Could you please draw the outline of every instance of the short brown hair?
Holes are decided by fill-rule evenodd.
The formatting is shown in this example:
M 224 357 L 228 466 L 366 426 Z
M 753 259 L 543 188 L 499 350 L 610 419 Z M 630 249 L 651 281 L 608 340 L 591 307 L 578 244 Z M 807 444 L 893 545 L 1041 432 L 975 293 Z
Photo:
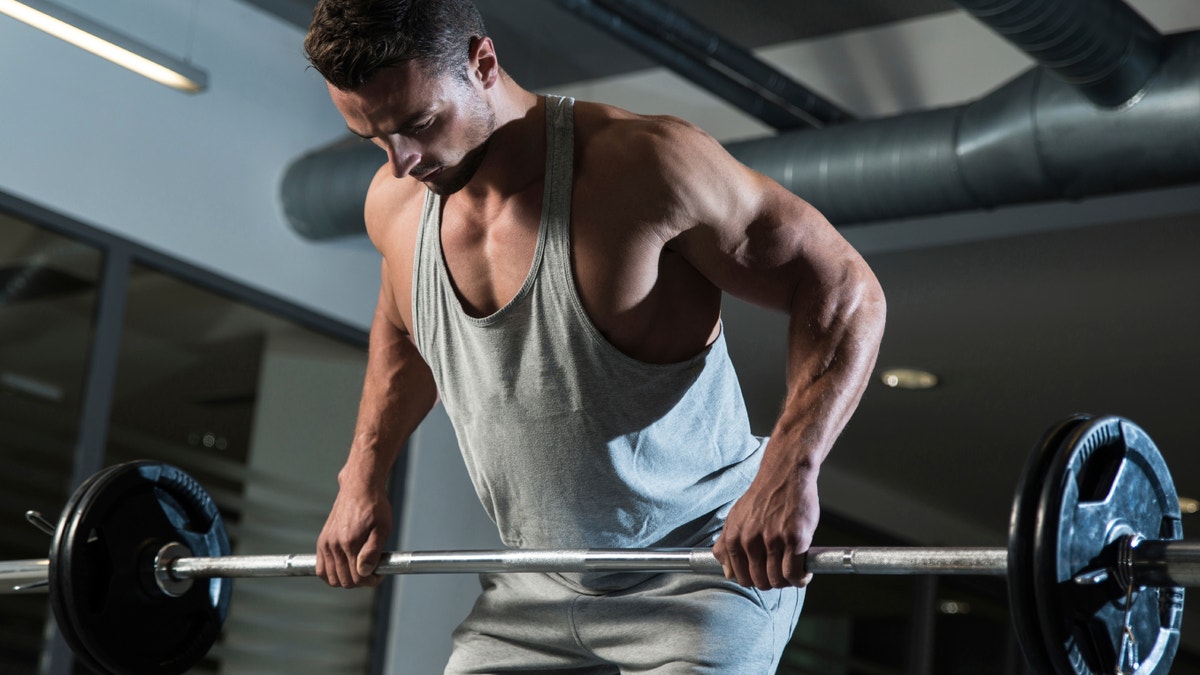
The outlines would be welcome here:
M 304 45 L 309 61 L 335 88 L 350 91 L 362 85 L 381 69 L 412 60 L 421 62 L 439 76 L 463 65 L 473 39 L 487 36 L 482 18 L 471 0 L 320 0 L 314 9 L 313 18 Z

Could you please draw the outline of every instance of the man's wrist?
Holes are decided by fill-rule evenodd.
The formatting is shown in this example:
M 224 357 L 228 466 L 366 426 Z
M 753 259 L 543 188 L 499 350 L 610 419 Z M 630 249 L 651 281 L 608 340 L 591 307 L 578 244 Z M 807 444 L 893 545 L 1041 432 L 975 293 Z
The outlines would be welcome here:
M 349 489 L 373 491 L 385 490 L 392 462 L 377 450 L 356 445 L 352 448 L 347 461 L 338 474 L 338 483 L 340 489 Z

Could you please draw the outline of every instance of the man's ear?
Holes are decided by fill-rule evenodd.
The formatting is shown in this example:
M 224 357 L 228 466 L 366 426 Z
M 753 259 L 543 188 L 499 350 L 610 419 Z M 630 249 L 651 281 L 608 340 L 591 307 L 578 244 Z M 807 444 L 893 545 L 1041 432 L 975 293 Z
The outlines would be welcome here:
M 485 89 L 493 86 L 499 80 L 500 70 L 493 42 L 489 37 L 476 37 L 471 40 L 469 51 L 469 73 L 480 81 Z

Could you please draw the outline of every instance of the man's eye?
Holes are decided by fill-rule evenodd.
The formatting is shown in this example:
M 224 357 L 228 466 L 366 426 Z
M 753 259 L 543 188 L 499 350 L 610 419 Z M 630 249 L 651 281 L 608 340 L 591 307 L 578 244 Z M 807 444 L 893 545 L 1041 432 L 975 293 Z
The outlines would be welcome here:
M 433 126 L 434 120 L 435 119 L 431 118 L 411 128 L 410 134 L 414 135 L 418 135 Z

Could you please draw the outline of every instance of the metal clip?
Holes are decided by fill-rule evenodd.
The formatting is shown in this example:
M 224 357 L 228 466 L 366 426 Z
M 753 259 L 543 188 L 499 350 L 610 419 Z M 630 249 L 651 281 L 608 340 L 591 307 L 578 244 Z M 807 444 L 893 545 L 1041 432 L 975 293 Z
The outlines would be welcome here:
M 1130 618 L 1134 594 L 1134 586 L 1131 584 L 1126 587 L 1126 597 L 1120 651 L 1115 675 L 1133 675 L 1140 666 L 1137 648 L 1137 641 L 1130 624 Z
M 25 513 L 26 520 L 44 533 L 50 536 L 54 536 L 56 532 L 55 526 L 46 519 L 40 512 L 34 510 L 30 510 Z

